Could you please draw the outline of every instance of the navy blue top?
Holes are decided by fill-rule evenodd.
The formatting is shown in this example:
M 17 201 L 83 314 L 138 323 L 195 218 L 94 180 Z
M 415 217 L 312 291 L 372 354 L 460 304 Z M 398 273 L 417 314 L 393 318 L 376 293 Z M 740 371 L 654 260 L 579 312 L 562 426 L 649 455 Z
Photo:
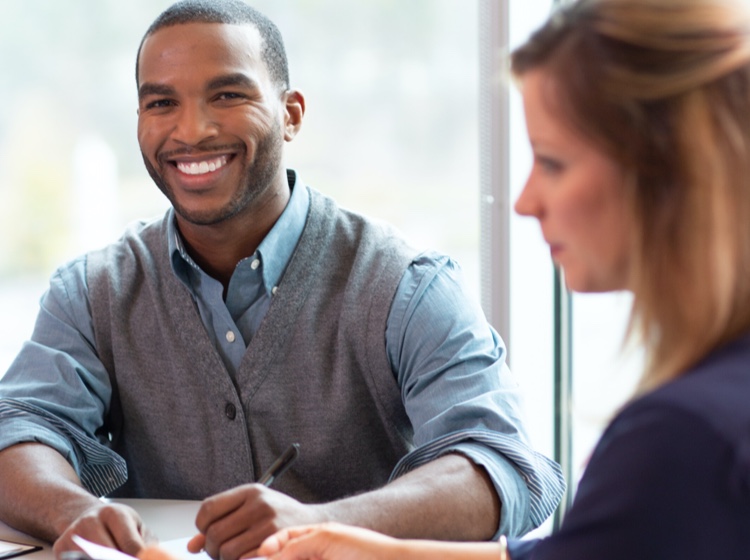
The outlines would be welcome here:
M 632 402 L 617 416 L 604 433 L 582 478 L 574 503 L 556 535 L 536 541 L 511 541 L 508 547 L 512 560 L 602 559 L 607 560 L 750 559 L 750 337 L 745 337 L 713 353 L 682 377 Z

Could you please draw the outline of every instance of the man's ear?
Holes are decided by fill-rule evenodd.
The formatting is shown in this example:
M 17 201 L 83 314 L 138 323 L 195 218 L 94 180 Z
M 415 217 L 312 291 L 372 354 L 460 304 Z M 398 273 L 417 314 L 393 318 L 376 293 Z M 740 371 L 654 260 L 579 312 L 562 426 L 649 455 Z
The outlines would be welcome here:
M 284 120 L 285 128 L 285 132 L 284 139 L 288 142 L 294 139 L 301 127 L 305 109 L 305 100 L 303 94 L 297 90 L 288 90 L 284 93 L 285 113 Z

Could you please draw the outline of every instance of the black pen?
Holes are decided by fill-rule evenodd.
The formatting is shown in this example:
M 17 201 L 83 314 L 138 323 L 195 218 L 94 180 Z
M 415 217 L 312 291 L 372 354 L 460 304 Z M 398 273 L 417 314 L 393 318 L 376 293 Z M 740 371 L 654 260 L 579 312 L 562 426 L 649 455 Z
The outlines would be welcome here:
M 299 454 L 299 444 L 293 442 L 286 450 L 269 468 L 261 477 L 258 481 L 258 483 L 270 487 L 277 477 L 287 470 L 297 458 Z

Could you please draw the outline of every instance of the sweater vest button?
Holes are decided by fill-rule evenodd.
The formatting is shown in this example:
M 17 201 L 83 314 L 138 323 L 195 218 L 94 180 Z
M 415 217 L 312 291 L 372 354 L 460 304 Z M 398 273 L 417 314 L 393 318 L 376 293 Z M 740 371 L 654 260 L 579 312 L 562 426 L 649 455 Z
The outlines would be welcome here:
M 227 403 L 225 407 L 225 413 L 227 417 L 231 420 L 234 420 L 236 417 L 237 411 L 235 406 L 231 403 Z

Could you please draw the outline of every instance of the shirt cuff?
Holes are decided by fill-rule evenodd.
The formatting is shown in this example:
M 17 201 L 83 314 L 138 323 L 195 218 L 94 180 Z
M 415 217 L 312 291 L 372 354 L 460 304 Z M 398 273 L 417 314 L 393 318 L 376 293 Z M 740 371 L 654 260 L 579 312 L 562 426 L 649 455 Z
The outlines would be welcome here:
M 77 428 L 36 406 L 14 399 L 2 399 L 0 403 L 0 422 L 2 429 L 0 439 L 0 450 L 19 443 L 32 442 L 44 444 L 58 451 L 71 465 L 78 475 L 84 487 L 94 495 L 105 496 L 123 484 L 127 479 L 127 467 L 124 459 Z

